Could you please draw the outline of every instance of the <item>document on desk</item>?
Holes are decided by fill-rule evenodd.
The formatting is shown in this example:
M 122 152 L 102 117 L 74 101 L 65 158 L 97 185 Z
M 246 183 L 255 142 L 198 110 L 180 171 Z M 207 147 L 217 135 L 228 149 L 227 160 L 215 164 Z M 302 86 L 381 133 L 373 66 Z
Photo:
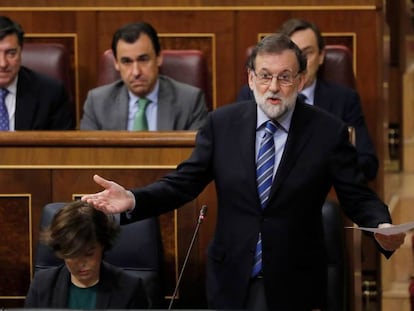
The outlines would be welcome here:
M 364 231 L 370 231 L 368 232 L 378 233 L 386 235 L 392 235 L 406 232 L 410 231 L 414 229 L 414 222 L 407 222 L 409 223 L 405 223 L 397 225 L 393 225 L 389 227 L 378 228 L 358 227 L 357 226 L 353 227 L 344 227 L 347 228 L 356 229 Z

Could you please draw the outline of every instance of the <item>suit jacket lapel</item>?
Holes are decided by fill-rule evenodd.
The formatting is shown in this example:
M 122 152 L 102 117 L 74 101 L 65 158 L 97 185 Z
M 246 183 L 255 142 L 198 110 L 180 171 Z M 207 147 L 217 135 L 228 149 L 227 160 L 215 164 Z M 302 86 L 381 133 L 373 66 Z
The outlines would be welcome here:
M 114 103 L 112 103 L 113 106 L 112 113 L 107 113 L 108 117 L 116 122 L 115 129 L 126 130 L 128 125 L 129 105 L 129 99 L 128 90 L 125 84 L 119 89 L 119 93 L 117 95 Z M 112 122 L 109 120 L 107 121 L 110 123 Z
M 330 99 L 331 97 L 328 86 L 327 86 L 325 82 L 319 79 L 318 79 L 315 87 L 314 96 L 314 104 L 315 106 L 327 111 L 331 111 L 332 110 L 330 106 L 332 102 Z
M 111 298 L 112 293 L 111 292 L 110 288 L 109 288 L 107 283 L 99 284 L 97 294 L 96 309 L 106 309 L 110 306 L 109 305 Z
M 20 68 L 19 74 L 16 91 L 17 94 L 16 99 L 15 122 L 15 129 L 22 130 L 29 129 L 31 128 L 36 109 L 39 103 L 38 102 L 36 92 L 32 87 L 28 73 L 21 69 Z
M 223 131 L 220 135 L 226 135 L 226 141 L 228 142 L 225 147 L 226 152 L 231 152 L 234 157 L 234 169 L 239 169 L 244 181 L 244 186 L 243 191 L 257 195 L 257 211 L 260 211 L 260 202 L 257 190 L 256 177 L 256 154 L 255 150 L 257 117 L 257 105 L 254 100 L 249 102 L 237 103 L 231 105 L 240 105 L 240 109 L 237 110 L 237 114 L 233 112 L 233 115 L 231 120 L 232 124 L 227 131 Z M 252 208 L 256 208 L 254 205 Z
M 113 291 L 112 290 L 112 282 L 115 280 L 110 280 L 108 277 L 108 267 L 105 261 L 101 262 L 100 280 L 99 282 L 97 294 L 96 309 L 106 309 L 111 306 L 110 305 L 111 297 Z
M 240 147 L 240 151 L 241 163 L 248 163 L 246 173 L 252 176 L 248 176 L 247 180 L 255 182 L 251 184 L 257 191 L 256 180 L 256 156 L 255 147 L 256 137 L 257 115 L 257 105 L 255 102 L 251 102 L 252 104 L 248 103 L 246 108 L 242 112 L 239 118 L 234 119 L 236 123 L 235 130 L 240 133 L 237 135 L 238 143 Z
M 161 75 L 159 79 L 158 103 L 157 124 L 158 130 L 173 130 L 174 126 L 174 109 L 175 95 L 174 90 L 172 86 L 167 79 L 163 79 Z
M 312 107 L 306 107 L 307 104 L 302 104 L 297 101 L 293 115 L 286 143 L 279 166 L 276 173 L 274 182 L 271 191 L 269 201 L 275 193 L 279 189 L 282 182 L 288 175 L 290 171 L 294 166 L 302 150 L 310 140 L 310 136 L 312 132 L 309 127 L 310 120 L 305 110 Z
M 52 308 L 67 308 L 68 304 L 69 291 L 69 287 L 71 283 L 70 278 L 70 273 L 66 266 L 64 265 L 63 265 L 58 275 L 57 280 L 55 283 L 55 287 L 53 290 L 52 300 L 51 305 Z

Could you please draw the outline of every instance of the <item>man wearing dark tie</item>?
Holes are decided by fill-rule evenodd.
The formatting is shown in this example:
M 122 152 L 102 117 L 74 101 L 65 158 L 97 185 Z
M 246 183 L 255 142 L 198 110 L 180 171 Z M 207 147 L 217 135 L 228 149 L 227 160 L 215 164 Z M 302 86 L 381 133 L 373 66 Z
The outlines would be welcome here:
M 0 16 L 0 130 L 6 131 L 21 130 L 65 130 L 74 129 L 75 125 L 75 120 L 66 90 L 62 82 L 29 69 L 21 65 L 21 61 L 24 37 L 24 33 L 20 25 L 5 16 Z
M 321 208 L 330 189 L 334 187 L 345 214 L 360 226 L 371 227 L 391 226 L 391 218 L 387 207 L 367 185 L 357 165 L 357 152 L 349 142 L 347 125 L 327 112 L 304 103 L 296 98 L 305 83 L 306 61 L 299 48 L 286 35 L 274 34 L 264 38 L 253 50 L 249 63 L 249 85 L 255 95 L 255 100 L 226 105 L 210 113 L 204 126 L 198 131 L 195 147 L 189 159 L 179 164 L 176 170 L 146 187 L 129 190 L 114 182 L 95 175 L 93 180 L 105 189 L 101 192 L 83 196 L 82 199 L 109 214 L 120 213 L 122 224 L 168 212 L 197 197 L 210 182 L 215 182 L 218 203 L 215 233 L 208 250 L 206 283 L 209 308 L 235 310 L 243 309 L 280 311 L 293 310 L 309 311 L 326 307 L 326 285 L 327 261 L 324 243 Z M 382 252 L 388 257 L 403 243 L 405 234 L 387 236 L 376 234 L 375 238 Z
M 323 64 L 325 55 L 324 47 L 325 43 L 319 28 L 315 24 L 299 19 L 290 19 L 283 24 L 278 31 L 289 36 L 302 51 L 307 59 L 307 70 L 304 88 L 301 92 L 306 103 L 316 106 L 331 113 L 355 129 L 356 142 L 355 143 L 358 153 L 358 163 L 362 170 L 367 180 L 372 180 L 376 177 L 379 165 L 375 149 L 368 131 L 362 109 L 359 95 L 356 91 L 350 88 L 323 80 L 317 77 L 319 67 Z M 248 85 L 244 85 L 238 94 L 237 101 L 252 99 L 253 95 Z

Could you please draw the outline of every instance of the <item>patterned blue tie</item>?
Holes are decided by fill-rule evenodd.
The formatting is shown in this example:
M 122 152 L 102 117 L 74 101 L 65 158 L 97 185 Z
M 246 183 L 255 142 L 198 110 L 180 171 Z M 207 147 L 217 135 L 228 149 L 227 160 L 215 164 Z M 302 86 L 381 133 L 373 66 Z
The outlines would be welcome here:
M 9 90 L 1 88 L 3 89 L 0 89 L 0 131 L 8 131 L 9 129 L 9 116 L 7 108 L 5 102 L 6 97 L 8 93 L 8 91 Z
M 258 192 L 262 209 L 266 206 L 273 180 L 273 176 L 275 156 L 274 134 L 278 127 L 271 121 L 267 121 L 264 136 L 260 146 L 256 166 L 256 173 Z M 262 266 L 262 245 L 261 236 L 259 232 L 259 237 L 257 242 L 253 268 L 252 273 L 252 277 L 256 276 L 261 272 Z

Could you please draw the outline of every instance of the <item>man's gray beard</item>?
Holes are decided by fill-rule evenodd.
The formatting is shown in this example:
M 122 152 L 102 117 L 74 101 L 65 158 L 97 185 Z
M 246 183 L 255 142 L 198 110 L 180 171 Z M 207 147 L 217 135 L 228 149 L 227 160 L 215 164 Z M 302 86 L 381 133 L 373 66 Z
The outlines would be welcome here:
M 265 98 L 269 97 L 267 93 L 266 93 L 262 96 L 258 95 L 256 90 L 253 90 L 256 101 L 259 106 L 264 113 L 269 119 L 274 120 L 278 119 L 286 113 L 287 113 L 289 109 L 293 108 L 296 100 L 296 96 L 293 96 L 284 100 L 283 100 L 282 104 L 278 105 L 273 105 L 266 102 Z

